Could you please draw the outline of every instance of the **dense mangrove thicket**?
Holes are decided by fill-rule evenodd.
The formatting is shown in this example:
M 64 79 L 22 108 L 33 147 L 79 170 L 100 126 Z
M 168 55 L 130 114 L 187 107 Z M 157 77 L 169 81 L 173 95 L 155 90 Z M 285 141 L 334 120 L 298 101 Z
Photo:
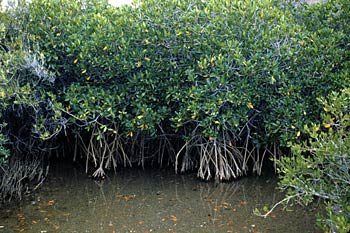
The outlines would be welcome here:
M 323 4 L 308 5 L 295 1 L 261 0 L 228 0 L 210 1 L 194 0 L 162 1 L 152 0 L 136 1 L 133 6 L 113 7 L 103 0 L 80 1 L 56 0 L 34 0 L 29 3 L 19 1 L 0 13 L 0 155 L 1 177 L 11 177 L 11 166 L 19 170 L 26 170 L 17 161 L 27 161 L 27 170 L 14 183 L 27 179 L 41 179 L 47 170 L 40 161 L 50 155 L 69 156 L 74 160 L 85 159 L 87 168 L 94 167 L 93 176 L 104 176 L 106 169 L 150 163 L 175 166 L 176 171 L 197 170 L 199 178 L 228 180 L 244 175 L 251 171 L 260 174 L 266 157 L 275 160 L 283 154 L 289 154 L 289 146 L 302 144 L 317 133 L 326 132 L 337 125 L 336 117 L 324 118 L 325 108 L 316 100 L 349 87 L 350 55 L 349 4 L 347 0 L 331 0 Z M 342 111 L 349 112 L 349 103 L 342 99 L 346 106 Z M 348 126 L 341 131 L 347 138 Z M 302 156 L 314 153 L 302 152 Z M 1 178 L 6 184 L 9 178 Z

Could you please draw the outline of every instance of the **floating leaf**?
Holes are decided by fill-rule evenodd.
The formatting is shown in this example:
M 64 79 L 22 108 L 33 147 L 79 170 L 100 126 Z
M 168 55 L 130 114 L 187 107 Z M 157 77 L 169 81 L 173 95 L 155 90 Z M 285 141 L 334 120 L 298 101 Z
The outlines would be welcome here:
M 177 221 L 177 217 L 175 215 L 171 215 L 170 217 L 172 221 L 176 222 Z
M 54 205 L 55 201 L 56 200 L 51 200 L 47 202 L 47 205 L 50 206 Z

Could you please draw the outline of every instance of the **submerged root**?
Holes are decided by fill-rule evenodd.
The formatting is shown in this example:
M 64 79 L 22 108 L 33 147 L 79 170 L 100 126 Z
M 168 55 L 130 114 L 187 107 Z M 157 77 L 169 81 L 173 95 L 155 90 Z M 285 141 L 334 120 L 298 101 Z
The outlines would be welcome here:
M 95 178 L 101 178 L 105 177 L 106 174 L 105 173 L 102 167 L 100 167 L 91 175 Z

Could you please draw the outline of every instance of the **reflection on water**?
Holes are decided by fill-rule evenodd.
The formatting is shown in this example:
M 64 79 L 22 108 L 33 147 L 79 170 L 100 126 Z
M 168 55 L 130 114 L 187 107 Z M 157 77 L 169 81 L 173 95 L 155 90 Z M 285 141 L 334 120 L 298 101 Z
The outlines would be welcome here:
M 280 200 L 283 196 L 275 190 L 276 186 L 276 179 L 250 177 L 242 179 L 233 183 L 209 183 L 201 182 L 193 175 L 175 175 L 172 169 L 159 171 L 133 169 L 129 169 L 110 175 L 107 179 L 98 182 L 87 178 L 83 171 L 65 167 L 59 167 L 53 172 L 37 194 L 13 209 L 0 210 L 0 232 L 129 232 L 245 232 L 316 232 L 315 225 L 315 212 L 305 208 L 295 208 L 285 211 L 278 209 L 269 217 L 265 219 L 254 215 L 252 210 L 257 207 L 262 208 L 265 204 L 270 206 Z

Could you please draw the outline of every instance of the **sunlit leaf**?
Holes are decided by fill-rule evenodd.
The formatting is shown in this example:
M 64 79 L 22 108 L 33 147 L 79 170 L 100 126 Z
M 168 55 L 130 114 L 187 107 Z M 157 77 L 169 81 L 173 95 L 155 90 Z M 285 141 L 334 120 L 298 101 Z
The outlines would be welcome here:
M 247 105 L 250 109 L 254 109 L 254 107 L 252 103 L 250 102 L 248 102 Z

